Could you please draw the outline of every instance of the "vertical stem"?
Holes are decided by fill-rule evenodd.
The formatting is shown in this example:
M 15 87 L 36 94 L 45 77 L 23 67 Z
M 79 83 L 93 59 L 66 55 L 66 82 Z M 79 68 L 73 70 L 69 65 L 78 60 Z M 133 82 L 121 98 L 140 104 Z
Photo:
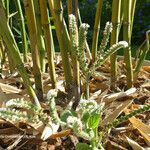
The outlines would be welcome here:
M 38 97 L 40 101 L 43 101 L 43 89 L 42 85 L 41 74 L 39 60 L 38 46 L 37 43 L 38 42 L 37 37 L 37 32 L 35 16 L 33 4 L 33 1 L 31 0 L 24 0 L 25 12 L 26 12 L 27 22 L 29 34 L 31 50 L 33 62 L 33 71 L 35 82 L 35 86 L 37 94 Z
M 56 75 L 54 61 L 54 49 L 53 45 L 52 32 L 50 27 L 48 18 L 49 18 L 47 7 L 47 4 L 45 0 L 41 0 L 39 1 L 40 3 L 41 19 L 42 26 L 44 31 L 44 37 L 47 54 L 49 67 L 49 72 L 52 84 L 52 87 L 55 88 L 56 88 Z
M 102 10 L 103 0 L 98 0 L 96 12 L 95 19 L 94 29 L 93 34 L 92 49 L 92 56 L 93 62 L 96 58 L 97 54 L 97 52 L 98 39 L 100 27 L 101 18 L 101 14 Z
M 131 10 L 131 34 L 132 36 L 132 31 L 134 19 L 135 9 L 137 0 L 132 0 L 131 7 L 132 5 Z
M 126 64 L 126 68 L 127 82 L 127 86 L 128 88 L 132 87 L 133 83 L 133 75 L 131 55 L 131 0 L 124 0 L 123 11 L 124 9 L 123 13 L 124 11 L 123 26 L 123 40 L 127 42 L 128 42 L 129 46 L 130 47 L 126 48 L 125 47 L 124 58 Z
M 3 65 L 5 61 L 6 57 L 4 56 L 6 56 L 5 52 L 6 54 L 4 44 L 2 38 L 0 36 L 0 74 L 3 68 Z
M 41 71 L 44 72 L 45 70 L 45 48 L 43 36 L 42 29 L 41 21 L 41 17 L 39 5 L 39 0 L 33 0 L 34 7 L 35 11 L 36 20 L 37 32 L 37 44 L 39 52 L 39 56 L 40 66 Z
M 22 39 L 22 43 L 23 55 L 24 61 L 27 62 L 27 57 L 28 45 L 26 35 L 25 25 L 24 20 L 23 14 L 20 2 L 20 0 L 15 0 L 15 4 L 17 9 L 20 20 L 20 26 Z
M 112 45 L 117 43 L 118 42 L 118 38 L 120 29 L 120 18 L 121 4 L 121 0 L 113 0 L 112 7 L 112 18 L 113 30 L 111 34 L 111 41 L 110 45 L 112 46 Z M 114 89 L 116 88 L 115 82 L 117 77 L 117 52 L 113 54 L 112 54 L 110 58 L 111 64 L 111 88 Z
M 65 79 L 66 83 L 66 90 L 69 90 L 71 85 L 72 85 L 72 78 L 71 67 L 69 62 L 68 51 L 67 52 L 68 48 L 68 45 L 64 45 L 66 44 L 66 40 L 65 33 L 66 32 L 64 26 L 63 12 L 62 9 L 62 1 L 60 0 L 48 0 L 50 8 L 52 15 L 54 18 L 54 23 L 56 27 L 56 32 L 60 48 L 60 51 L 61 53 L 63 66 Z
M 9 0 L 6 0 L 5 4 L 6 8 L 6 14 L 8 21 L 9 19 Z

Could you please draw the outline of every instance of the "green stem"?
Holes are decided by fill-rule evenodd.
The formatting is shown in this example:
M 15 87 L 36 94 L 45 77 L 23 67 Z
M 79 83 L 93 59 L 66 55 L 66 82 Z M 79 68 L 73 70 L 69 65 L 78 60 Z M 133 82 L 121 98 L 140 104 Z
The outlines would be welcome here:
M 20 27 L 21 31 L 22 41 L 23 55 L 24 61 L 27 62 L 27 57 L 28 45 L 27 41 L 26 32 L 24 20 L 23 14 L 20 2 L 20 0 L 15 0 L 15 4 L 17 9 L 20 20 Z
M 33 64 L 33 71 L 35 82 L 35 86 L 37 95 L 40 101 L 43 101 L 43 92 L 41 73 L 40 69 L 39 56 L 38 45 L 38 41 L 37 36 L 38 38 L 37 32 L 37 28 L 36 24 L 34 8 L 33 1 L 31 0 L 24 0 L 25 13 L 26 13 L 28 29 L 29 33 L 30 43 L 32 56 Z
M 119 34 L 120 28 L 120 18 L 121 4 L 121 0 L 113 0 L 112 9 L 112 19 L 113 29 L 111 35 L 111 44 L 109 45 L 113 46 L 112 45 L 117 43 L 118 41 Z M 115 81 L 116 83 L 117 73 L 117 52 L 113 54 L 112 54 L 110 58 L 111 64 L 111 88 L 114 89 L 116 88 Z
M 65 32 L 66 34 L 65 26 L 64 28 L 64 23 L 62 7 L 62 1 L 60 0 L 48 0 L 52 16 L 54 17 L 54 21 L 55 21 L 54 23 L 56 27 L 56 32 L 60 48 L 60 51 L 61 53 L 63 66 L 65 79 L 66 85 L 66 90 L 69 90 L 71 85 L 72 85 L 72 76 L 71 67 L 69 62 L 68 51 L 68 45 L 66 44 L 66 40 L 67 38 Z
M 131 10 L 131 33 L 132 35 L 132 31 L 134 19 L 135 9 L 137 0 L 132 0 L 132 4 L 130 5 L 132 5 Z
M 128 47 L 123 50 L 125 50 L 124 55 L 124 60 L 126 64 L 126 69 L 127 83 L 127 87 L 130 88 L 133 86 L 133 70 L 132 66 L 131 51 L 131 1 L 129 0 L 123 0 L 124 4 L 124 8 L 123 6 L 124 12 L 123 27 L 123 40 L 127 42 L 128 42 L 129 46 Z
M 8 21 L 9 19 L 9 0 L 6 0 L 5 4 L 6 3 L 5 5 L 6 7 L 6 14 Z
M 42 30 L 41 17 L 39 5 L 39 0 L 33 0 L 34 4 L 33 2 L 34 6 L 35 12 L 36 19 L 35 17 L 36 21 L 37 33 L 37 44 L 39 52 L 39 56 L 40 66 L 41 71 L 44 72 L 45 70 L 45 46 L 43 36 Z
M 47 8 L 47 4 L 45 0 L 41 0 L 39 1 L 40 3 L 41 19 L 41 21 L 44 33 L 45 46 L 46 48 L 48 61 L 49 67 L 49 72 L 52 84 L 52 88 L 56 88 L 56 74 L 55 70 L 54 57 L 54 48 L 53 43 L 52 32 L 50 26 L 51 26 L 49 22 L 49 18 L 48 20 L 49 17 Z
M 92 49 L 92 58 L 94 62 L 95 60 L 97 55 L 97 51 L 98 39 L 100 29 L 101 15 L 102 10 L 103 0 L 98 0 L 96 12 L 95 19 L 94 29 L 93 34 Z

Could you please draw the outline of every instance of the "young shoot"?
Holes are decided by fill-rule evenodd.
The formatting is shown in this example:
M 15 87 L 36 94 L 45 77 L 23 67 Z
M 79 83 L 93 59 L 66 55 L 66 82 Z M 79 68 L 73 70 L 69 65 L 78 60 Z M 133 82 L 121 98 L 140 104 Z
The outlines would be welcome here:
M 87 35 L 89 25 L 85 23 L 83 23 L 80 25 L 78 39 L 78 43 L 74 42 L 72 42 L 74 48 L 74 52 L 76 53 L 78 61 L 79 61 L 80 67 L 85 77 L 86 81 L 86 99 L 89 99 L 89 94 L 90 96 L 89 89 L 90 79 L 95 72 L 100 66 L 104 64 L 107 59 L 108 58 L 115 52 L 120 49 L 128 47 L 128 43 L 125 41 L 121 41 L 113 45 L 108 49 L 107 48 L 107 47 L 109 40 L 110 33 L 112 32 L 112 23 L 107 22 L 103 33 L 103 38 L 101 43 L 99 47 L 99 51 L 97 52 L 97 56 L 92 64 L 93 65 L 89 65 L 86 57 L 85 47 Z M 78 31 L 77 26 L 76 20 L 74 15 L 72 14 L 70 15 L 69 16 L 69 22 L 71 22 L 69 26 L 72 32 L 71 33 L 72 38 L 74 38 L 73 41 L 76 41 L 75 37 L 76 37 Z

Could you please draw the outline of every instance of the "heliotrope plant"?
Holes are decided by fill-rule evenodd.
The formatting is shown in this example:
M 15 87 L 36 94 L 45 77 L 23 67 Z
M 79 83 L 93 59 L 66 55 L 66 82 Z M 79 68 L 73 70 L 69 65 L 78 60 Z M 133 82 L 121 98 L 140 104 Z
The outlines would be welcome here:
M 85 23 L 82 23 L 79 29 L 79 35 L 78 33 L 79 39 L 77 44 L 76 39 L 76 37 L 78 30 L 75 16 L 71 14 L 70 16 L 69 14 L 69 26 L 71 33 L 70 33 L 72 37 L 72 45 L 73 51 L 77 56 L 78 62 L 79 60 L 80 67 L 82 71 L 85 76 L 86 80 L 86 97 L 88 100 L 89 96 L 89 86 L 90 78 L 101 65 L 104 64 L 108 57 L 119 49 L 128 47 L 128 43 L 125 41 L 121 41 L 113 45 L 108 49 L 107 48 L 107 47 L 109 40 L 110 33 L 112 32 L 112 23 L 107 22 L 103 33 L 103 38 L 101 43 L 99 47 L 99 51 L 97 52 L 97 56 L 94 62 L 90 66 L 88 63 L 85 51 L 85 45 L 87 36 L 87 32 L 89 27 L 89 25 Z

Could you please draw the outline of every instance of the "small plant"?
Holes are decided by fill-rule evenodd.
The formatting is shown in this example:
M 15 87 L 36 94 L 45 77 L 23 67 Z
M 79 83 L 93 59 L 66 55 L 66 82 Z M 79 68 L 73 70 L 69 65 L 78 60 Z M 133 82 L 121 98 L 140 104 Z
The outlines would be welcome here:
M 74 40 L 72 43 L 80 65 L 80 67 L 82 71 L 85 76 L 86 80 L 86 97 L 88 100 L 89 96 L 89 86 L 90 78 L 101 65 L 104 64 L 108 57 L 118 50 L 122 48 L 124 48 L 128 47 L 128 43 L 124 41 L 121 41 L 116 44 L 112 45 L 107 51 L 106 48 L 108 44 L 110 34 L 112 31 L 112 23 L 107 22 L 103 34 L 103 38 L 101 43 L 99 47 L 99 51 L 97 52 L 97 56 L 95 59 L 95 60 L 91 66 L 88 64 L 85 52 L 85 44 L 87 35 L 87 31 L 89 27 L 89 25 L 85 23 L 81 24 L 80 28 L 79 29 L 79 40 L 77 44 L 75 38 L 73 39 L 77 34 L 76 35 L 77 30 L 77 26 L 75 16 L 71 14 L 72 15 L 69 15 L 70 22 L 69 27 L 71 28 L 72 40 Z
M 87 100 L 81 99 L 76 111 L 72 110 L 71 107 L 70 107 L 63 111 L 60 117 L 58 115 L 56 110 L 55 99 L 51 99 L 49 104 L 51 105 L 51 111 L 53 115 L 52 117 L 56 124 L 60 124 L 61 126 L 71 128 L 77 136 L 89 141 L 90 144 L 89 145 L 85 143 L 78 143 L 76 146 L 76 150 L 80 150 L 84 149 L 89 150 L 104 150 L 103 143 L 102 145 L 102 140 L 107 133 L 108 135 L 108 131 L 112 128 L 115 127 L 121 123 L 136 115 L 146 111 L 150 110 L 150 105 L 145 105 L 142 107 L 126 115 L 114 120 L 114 121 L 109 123 L 100 131 L 99 132 L 98 128 L 101 123 L 103 111 L 104 103 L 100 104 L 99 104 L 94 100 Z
M 43 122 L 43 124 L 48 125 L 51 121 L 51 124 L 55 124 L 57 127 L 56 131 L 60 125 L 63 128 L 71 128 L 76 135 L 81 138 L 85 139 L 90 144 L 82 143 L 78 143 L 76 146 L 76 150 L 80 150 L 84 149 L 89 150 L 101 150 L 105 148 L 103 148 L 102 139 L 103 139 L 105 134 L 108 134 L 108 131 L 112 128 L 127 120 L 131 117 L 135 116 L 140 113 L 150 110 L 150 105 L 145 105 L 142 107 L 126 115 L 114 120 L 115 121 L 108 123 L 100 132 L 98 128 L 101 123 L 104 105 L 104 103 L 99 104 L 94 100 L 89 100 L 81 99 L 79 104 L 76 110 L 72 110 L 71 106 L 69 105 L 66 109 L 62 111 L 60 116 L 58 115 L 55 102 L 55 98 L 57 95 L 57 91 L 55 90 L 50 90 L 50 91 L 47 98 L 48 98 L 48 104 L 50 115 L 47 114 L 42 111 L 45 109 L 41 108 L 41 109 L 30 102 L 28 102 L 22 99 L 15 99 L 9 100 L 6 104 L 6 108 L 1 108 L 0 111 L 0 117 L 12 122 L 16 122 L 23 121 L 28 124 L 33 123 L 31 124 L 36 123 Z
M 0 108 L 0 116 L 8 121 L 16 122 L 21 121 L 22 121 L 28 124 L 32 124 L 37 123 L 41 121 L 45 124 L 47 124 L 49 119 L 48 118 L 46 115 L 46 114 L 43 113 L 43 109 L 41 108 L 40 108 L 31 102 L 29 101 L 27 101 L 23 99 L 13 99 L 9 100 L 6 104 L 6 108 Z

